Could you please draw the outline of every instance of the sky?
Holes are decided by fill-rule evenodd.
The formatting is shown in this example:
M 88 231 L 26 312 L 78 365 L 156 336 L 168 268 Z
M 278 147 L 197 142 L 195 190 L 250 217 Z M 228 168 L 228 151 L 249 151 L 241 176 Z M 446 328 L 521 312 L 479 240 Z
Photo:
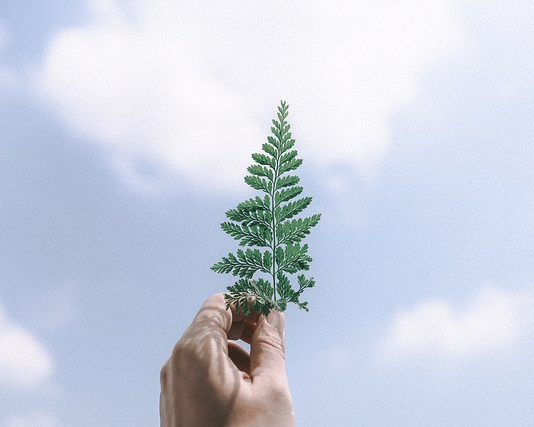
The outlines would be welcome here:
M 252 153 L 261 149 L 280 100 L 289 102 L 292 132 L 304 163 L 299 170 L 306 195 L 314 196 L 308 213 L 322 212 L 322 220 L 308 238 L 316 287 L 307 291 L 310 313 L 288 308 L 286 342 L 288 374 L 298 426 L 528 426 L 534 418 L 534 133 L 534 4 L 530 1 L 400 1 L 296 0 L 291 2 L 91 0 L 0 3 L 0 427 L 158 426 L 159 370 L 204 299 L 232 284 L 230 276 L 216 276 L 209 267 L 237 246 L 219 227 L 226 211 L 254 193 L 242 181 Z

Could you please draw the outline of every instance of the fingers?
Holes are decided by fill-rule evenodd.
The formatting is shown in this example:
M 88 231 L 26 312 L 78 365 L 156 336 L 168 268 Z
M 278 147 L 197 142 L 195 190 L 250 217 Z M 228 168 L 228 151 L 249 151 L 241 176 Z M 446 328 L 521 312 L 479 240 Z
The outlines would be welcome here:
M 232 305 L 230 310 L 226 310 L 226 302 L 224 298 L 224 294 L 215 294 L 210 297 L 204 302 L 184 336 L 192 338 L 196 340 L 208 337 L 216 340 L 220 348 L 224 348 L 225 353 L 227 350 L 226 339 L 232 339 L 234 340 L 241 339 L 250 344 L 260 315 L 252 309 L 249 315 L 245 316 L 241 310 L 238 314 Z
M 190 354 L 189 358 L 195 357 L 200 360 L 206 360 L 214 357 L 218 354 L 228 354 L 227 337 L 227 333 L 230 329 L 232 324 L 232 313 L 225 308 L 224 296 L 221 294 L 217 294 L 208 298 L 202 305 L 192 322 L 175 347 L 175 349 L 187 350 Z
M 209 297 L 202 305 L 194 319 L 191 325 L 193 327 L 197 325 L 202 325 L 207 322 L 224 331 L 225 333 L 229 331 L 232 324 L 233 318 L 232 313 L 225 308 L 225 302 L 223 294 L 216 294 Z
M 211 296 L 204 302 L 194 320 L 193 323 L 198 322 L 202 322 L 206 320 L 215 320 L 220 328 L 227 332 L 229 332 L 233 324 L 238 324 L 241 322 L 246 322 L 255 323 L 258 321 L 260 314 L 253 310 L 246 317 L 242 311 L 236 312 L 235 308 L 231 305 L 230 310 L 226 310 L 226 302 L 224 298 L 224 294 L 220 293 Z
M 252 338 L 250 359 L 251 367 L 251 375 L 254 382 L 258 382 L 266 381 L 287 384 L 285 365 L 285 349 L 284 345 L 285 325 L 284 314 L 274 310 L 266 317 L 262 317 L 259 321 L 255 332 Z
M 245 316 L 245 315 L 242 311 L 236 312 L 236 308 L 232 305 L 230 306 L 233 317 L 233 322 L 247 321 L 252 323 L 256 323 L 260 317 L 260 313 L 256 312 L 252 306 L 251 302 L 250 305 L 250 310 L 249 314 Z
M 244 320 L 233 323 L 228 334 L 228 338 L 232 340 L 238 340 L 240 339 L 244 341 L 249 344 L 251 344 L 253 335 L 255 331 L 257 324 L 256 322 L 252 322 L 245 318 Z
M 247 351 L 235 342 L 229 341 L 228 344 L 228 356 L 240 371 L 244 373 L 246 378 L 250 378 L 250 357 Z
M 278 377 L 285 378 L 285 349 L 284 345 L 285 319 L 283 314 L 274 309 L 267 317 L 258 315 L 253 309 L 247 317 L 242 312 L 236 313 L 232 306 L 230 311 L 226 309 L 226 303 L 223 294 L 217 294 L 208 298 L 204 303 L 190 326 L 188 334 L 197 341 L 203 337 L 208 336 L 217 343 L 217 347 L 227 355 L 229 350 L 228 338 L 233 339 L 241 339 L 251 344 L 250 365 L 250 373 L 253 378 L 267 373 L 270 378 Z M 240 357 L 238 353 L 234 353 L 234 357 Z M 231 346 L 233 351 L 235 347 Z

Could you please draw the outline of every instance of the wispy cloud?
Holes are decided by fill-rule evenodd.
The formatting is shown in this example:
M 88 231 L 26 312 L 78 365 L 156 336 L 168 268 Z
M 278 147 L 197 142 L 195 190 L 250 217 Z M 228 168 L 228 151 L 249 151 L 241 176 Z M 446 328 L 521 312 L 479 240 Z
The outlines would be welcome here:
M 385 339 L 380 347 L 380 356 L 386 360 L 420 355 L 453 358 L 460 358 L 506 348 L 517 343 L 520 338 L 534 326 L 534 291 L 504 291 L 488 287 L 480 290 L 465 306 L 457 307 L 450 303 L 440 300 L 430 300 L 396 314 Z
M 423 2 L 418 0 L 362 2 L 320 0 L 270 3 L 228 1 L 218 5 L 199 2 L 133 2 L 129 10 L 123 10 L 111 0 L 92 0 L 91 4 L 94 15 L 89 24 L 61 31 L 52 39 L 36 75 L 36 89 L 56 110 L 73 131 L 100 144 L 125 180 L 141 189 L 151 189 L 177 174 L 202 187 L 227 189 L 240 181 L 250 153 L 263 141 L 268 130 L 265 118 L 270 116 L 281 97 L 294 106 L 292 120 L 303 153 L 307 159 L 324 164 L 340 161 L 354 165 L 362 173 L 371 175 L 387 150 L 389 136 L 387 122 L 390 115 L 416 98 L 421 74 L 438 61 L 456 50 L 462 37 L 453 3 L 437 0 Z
M 35 386 L 50 377 L 53 369 L 53 365 L 51 357 L 46 347 L 30 332 L 7 318 L 0 307 L 0 385 L 12 389 L 23 389 Z

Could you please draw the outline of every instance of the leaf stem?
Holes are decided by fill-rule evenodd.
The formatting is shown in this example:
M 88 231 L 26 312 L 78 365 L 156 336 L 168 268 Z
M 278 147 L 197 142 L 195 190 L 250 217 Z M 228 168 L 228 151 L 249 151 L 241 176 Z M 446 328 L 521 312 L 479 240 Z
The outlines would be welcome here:
M 272 227 L 272 247 L 271 245 L 272 253 L 272 273 L 271 271 L 273 288 L 273 300 L 277 301 L 277 273 L 279 269 L 277 264 L 276 255 L 276 249 L 278 245 L 277 238 L 277 226 L 276 209 L 279 203 L 276 203 L 276 191 L 277 181 L 279 177 L 279 173 L 280 161 L 283 149 L 283 137 L 286 114 L 285 105 L 282 104 L 282 111 L 280 121 L 279 135 L 278 139 L 279 145 L 277 148 L 274 171 L 272 186 L 271 201 Z
M 273 300 L 277 300 L 276 277 L 277 266 L 276 255 L 277 240 L 276 231 L 276 210 L 275 201 L 276 187 L 278 175 L 279 162 L 281 149 L 277 150 L 277 156 L 275 162 L 275 167 L 273 181 L 272 185 L 271 204 L 272 226 L 272 247 L 271 245 L 272 253 L 272 269 L 271 276 L 272 274 L 273 294 Z

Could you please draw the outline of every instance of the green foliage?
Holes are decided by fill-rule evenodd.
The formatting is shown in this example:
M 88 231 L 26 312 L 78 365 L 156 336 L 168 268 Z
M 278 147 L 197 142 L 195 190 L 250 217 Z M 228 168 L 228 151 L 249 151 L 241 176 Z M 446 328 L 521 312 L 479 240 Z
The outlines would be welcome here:
M 292 137 L 287 119 L 288 113 L 288 104 L 282 101 L 277 112 L 277 119 L 272 120 L 271 134 L 262 146 L 262 153 L 255 153 L 251 155 L 255 163 L 247 168 L 248 174 L 244 179 L 249 186 L 264 193 L 263 197 L 257 196 L 240 203 L 237 207 L 226 212 L 226 216 L 231 221 L 222 222 L 221 229 L 238 241 L 240 246 L 249 246 L 254 248 L 239 249 L 212 266 L 212 270 L 218 273 L 229 273 L 240 277 L 235 284 L 228 287 L 225 297 L 227 306 L 234 305 L 237 310 L 248 314 L 252 306 L 256 311 L 267 315 L 272 309 L 284 311 L 289 303 L 293 303 L 304 310 L 308 310 L 307 302 L 301 302 L 299 298 L 306 288 L 312 288 L 315 283 L 313 278 L 307 278 L 301 274 L 297 276 L 298 291 L 292 287 L 288 276 L 308 269 L 312 259 L 308 254 L 308 244 L 299 244 L 320 220 L 321 215 L 317 214 L 304 218 L 294 218 L 310 205 L 312 197 L 299 197 L 304 189 L 297 185 L 300 181 L 299 176 L 286 174 L 295 170 L 303 163 L 294 147 L 295 141 Z M 261 277 L 253 278 L 256 274 Z

